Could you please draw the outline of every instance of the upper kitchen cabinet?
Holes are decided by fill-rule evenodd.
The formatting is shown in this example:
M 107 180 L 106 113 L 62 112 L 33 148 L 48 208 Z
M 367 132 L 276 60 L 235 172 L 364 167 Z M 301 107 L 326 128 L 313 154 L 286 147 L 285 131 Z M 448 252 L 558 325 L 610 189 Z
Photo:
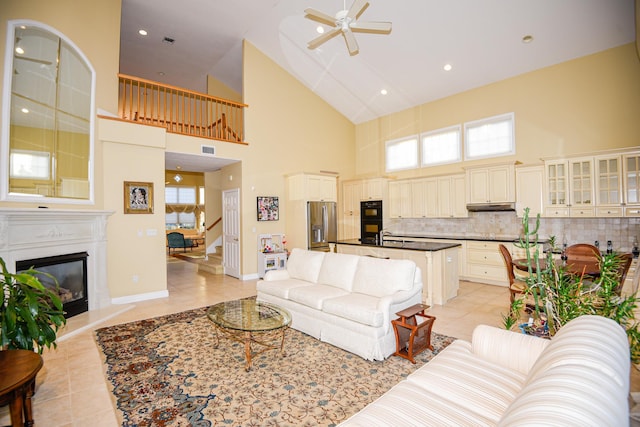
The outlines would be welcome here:
M 596 156 L 594 160 L 595 168 L 595 174 L 596 216 L 601 217 L 619 217 L 623 216 L 623 201 L 622 178 L 622 159 L 620 155 L 607 155 L 605 156 Z
M 522 217 L 524 213 L 524 208 L 529 208 L 529 213 L 530 217 L 534 217 L 539 214 L 543 215 L 544 198 L 543 194 L 544 182 L 544 167 L 540 165 L 538 166 L 520 166 L 515 169 L 516 181 L 516 213 L 518 217 Z
M 318 175 L 303 173 L 287 176 L 288 196 L 289 200 L 322 201 L 337 201 L 337 181 L 335 176 Z
M 465 174 L 459 174 L 457 175 L 446 176 L 437 178 L 437 216 L 443 218 L 459 218 L 468 217 L 468 211 L 466 207 L 465 190 L 466 182 L 466 178 Z
M 342 213 L 350 215 L 360 215 L 360 202 L 362 199 L 362 181 L 358 180 L 356 181 L 345 181 L 342 186 Z
M 432 178 L 426 179 L 414 179 L 410 181 L 411 217 L 414 218 L 432 218 L 437 216 L 438 197 L 437 186 L 437 180 Z
M 402 180 L 400 181 L 393 181 L 388 184 L 389 198 L 389 218 L 412 218 L 412 196 L 411 191 L 412 189 L 411 180 Z
M 510 203 L 515 202 L 515 169 L 514 164 L 506 164 L 487 167 L 467 168 L 466 174 L 467 203 L 473 204 L 478 203 Z
M 546 185 L 545 216 L 550 217 L 595 217 L 594 184 L 594 160 L 591 156 L 587 158 L 576 158 L 568 160 L 561 160 L 545 161 Z
M 631 217 L 640 217 L 640 152 L 623 154 L 623 166 L 624 206 L 624 216 Z
M 388 180 L 385 178 L 374 178 L 370 179 L 362 180 L 362 200 L 386 200 L 388 192 Z

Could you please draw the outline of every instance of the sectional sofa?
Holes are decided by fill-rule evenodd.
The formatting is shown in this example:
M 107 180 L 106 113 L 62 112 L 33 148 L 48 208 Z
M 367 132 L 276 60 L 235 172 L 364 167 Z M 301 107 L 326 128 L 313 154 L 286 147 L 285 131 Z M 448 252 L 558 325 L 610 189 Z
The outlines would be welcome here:
M 396 260 L 327 252 L 310 251 L 296 248 L 292 250 L 285 270 L 273 270 L 266 273 L 264 279 L 257 282 L 257 300 L 272 303 L 287 309 L 292 315 L 291 327 L 369 360 L 382 360 L 395 352 L 395 337 L 391 321 L 397 317 L 395 313 L 420 302 L 422 293 L 422 275 L 419 267 L 411 260 Z
M 629 426 L 628 395 L 629 391 L 630 359 L 628 340 L 623 328 L 612 320 L 597 316 L 582 316 L 566 324 L 550 341 L 484 325 L 475 328 L 471 342 L 456 340 L 426 364 L 355 415 L 341 424 L 340 427 L 445 426 L 578 426 L 582 427 Z

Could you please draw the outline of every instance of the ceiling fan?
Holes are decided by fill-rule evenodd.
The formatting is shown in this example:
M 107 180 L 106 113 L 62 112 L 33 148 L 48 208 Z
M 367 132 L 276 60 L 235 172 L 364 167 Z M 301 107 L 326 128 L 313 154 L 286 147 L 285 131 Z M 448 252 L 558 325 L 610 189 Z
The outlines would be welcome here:
M 365 0 L 355 0 L 351 7 L 347 11 L 346 6 L 346 0 L 343 1 L 343 10 L 338 11 L 334 17 L 311 8 L 305 9 L 305 17 L 311 20 L 334 27 L 329 31 L 310 41 L 308 44 L 308 49 L 314 49 L 341 33 L 345 40 L 348 49 L 351 56 L 358 54 L 359 48 L 355 37 L 353 33 L 357 32 L 383 34 L 390 34 L 392 26 L 391 22 L 359 22 L 357 21 L 360 16 L 370 4 Z

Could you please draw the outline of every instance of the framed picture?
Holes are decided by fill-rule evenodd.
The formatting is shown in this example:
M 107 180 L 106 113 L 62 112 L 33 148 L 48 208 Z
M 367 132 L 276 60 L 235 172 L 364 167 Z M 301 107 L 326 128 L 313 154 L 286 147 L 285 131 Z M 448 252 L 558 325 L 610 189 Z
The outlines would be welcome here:
M 257 197 L 257 221 L 277 221 L 279 218 L 279 202 L 278 197 Z
M 124 214 L 153 214 L 153 183 L 147 182 L 132 182 L 124 181 Z

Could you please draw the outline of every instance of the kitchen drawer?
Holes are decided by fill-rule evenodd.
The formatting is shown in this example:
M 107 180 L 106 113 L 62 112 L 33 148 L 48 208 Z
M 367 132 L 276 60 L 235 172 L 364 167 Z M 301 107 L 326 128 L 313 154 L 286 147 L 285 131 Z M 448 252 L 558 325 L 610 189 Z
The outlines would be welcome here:
M 498 266 L 504 266 L 504 262 L 501 255 L 496 246 L 495 251 L 491 251 L 487 250 L 486 251 L 471 249 L 467 249 L 467 262 L 470 264 L 476 264 Z
M 624 216 L 627 217 L 640 217 L 640 207 L 636 206 L 632 207 L 625 207 L 624 210 Z
M 623 211 L 622 207 L 597 207 L 596 210 L 596 216 L 599 217 L 622 217 L 623 215 Z
M 499 251 L 498 247 L 499 243 L 495 242 L 483 241 L 468 241 L 467 244 L 467 248 L 469 249 L 480 250 Z
M 584 208 L 580 207 L 582 208 L 571 208 L 570 213 L 571 217 L 595 217 L 595 212 L 594 208 Z
M 545 217 L 569 217 L 569 208 L 565 207 L 550 207 L 545 209 Z
M 505 269 L 504 265 L 500 266 L 487 265 L 473 264 L 469 263 L 468 266 L 468 276 L 481 279 L 487 280 L 491 282 L 507 282 L 507 273 Z

